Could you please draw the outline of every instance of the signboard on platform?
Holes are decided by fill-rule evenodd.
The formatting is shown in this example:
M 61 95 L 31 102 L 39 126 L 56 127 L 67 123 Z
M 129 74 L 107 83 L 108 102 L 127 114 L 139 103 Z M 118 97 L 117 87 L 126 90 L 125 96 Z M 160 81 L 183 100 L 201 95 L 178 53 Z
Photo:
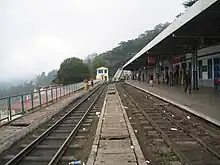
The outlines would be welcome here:
M 175 64 L 180 62 L 180 57 L 178 56 L 173 56 L 175 57 L 172 57 L 171 61 L 174 65 Z
M 160 62 L 160 66 L 163 67 L 168 67 L 169 65 L 169 61 L 167 60 Z
M 150 65 L 154 65 L 156 62 L 156 58 L 152 56 L 148 56 L 147 61 L 149 66 Z

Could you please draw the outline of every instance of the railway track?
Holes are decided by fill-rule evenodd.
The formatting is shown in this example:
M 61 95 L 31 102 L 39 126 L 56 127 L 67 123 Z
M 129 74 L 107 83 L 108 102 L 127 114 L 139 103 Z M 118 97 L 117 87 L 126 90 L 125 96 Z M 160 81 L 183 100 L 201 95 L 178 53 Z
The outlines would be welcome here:
M 22 140 L 13 146 L 7 151 L 1 155 L 0 162 L 1 165 L 44 165 L 67 164 L 72 161 L 78 160 L 82 162 L 86 162 L 92 146 L 93 139 L 98 121 L 97 112 L 100 112 L 103 104 L 105 95 L 106 85 L 103 85 L 98 87 L 87 96 L 79 101 L 75 106 L 57 115 L 50 121 L 44 124 L 27 136 Z
M 142 144 L 149 148 L 147 150 L 153 153 L 154 161 L 152 161 L 156 164 L 172 164 L 172 163 L 188 165 L 220 165 L 220 129 L 215 126 L 176 107 L 168 104 L 146 93 L 128 85 L 122 85 L 117 86 L 125 106 L 126 105 L 132 112 L 129 113 L 134 116 L 133 117 L 137 119 L 136 122 L 139 122 L 142 128 L 141 128 L 144 133 L 142 133 L 146 138 L 142 140 Z

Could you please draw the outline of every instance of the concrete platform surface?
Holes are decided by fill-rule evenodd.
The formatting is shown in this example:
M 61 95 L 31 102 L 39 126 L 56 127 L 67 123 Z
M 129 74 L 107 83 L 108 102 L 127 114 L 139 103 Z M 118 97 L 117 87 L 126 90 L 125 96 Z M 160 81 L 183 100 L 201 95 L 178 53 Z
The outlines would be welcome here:
M 97 129 L 96 134 L 95 140 L 94 140 L 92 149 L 87 165 L 146 165 L 145 160 L 134 133 L 127 116 L 125 111 L 122 105 L 119 97 L 117 93 L 107 93 L 104 104 L 103 106 L 100 117 Z M 110 84 L 111 89 L 116 87 L 112 84 Z
M 163 100 L 168 102 L 181 108 L 210 122 L 219 126 L 220 126 L 220 102 L 219 100 L 220 96 L 220 92 L 210 88 L 202 88 L 201 86 L 200 90 L 196 91 L 192 91 L 192 94 L 185 93 L 183 87 L 179 86 L 174 86 L 170 87 L 165 85 L 158 85 L 153 87 L 149 87 L 147 83 L 148 82 L 144 82 L 132 80 L 127 80 L 126 83 L 136 87 Z
M 63 109 L 68 106 L 75 100 L 80 97 L 81 97 L 87 93 L 89 91 L 82 90 L 75 93 L 70 96 L 63 99 L 47 107 L 29 114 L 23 116 L 11 122 L 10 124 L 1 126 L 0 129 L 0 153 L 7 149 L 12 145 L 18 140 L 23 137 L 36 128 L 41 124 L 45 123 L 46 122 Z M 98 83 L 92 88 L 94 88 L 100 83 Z

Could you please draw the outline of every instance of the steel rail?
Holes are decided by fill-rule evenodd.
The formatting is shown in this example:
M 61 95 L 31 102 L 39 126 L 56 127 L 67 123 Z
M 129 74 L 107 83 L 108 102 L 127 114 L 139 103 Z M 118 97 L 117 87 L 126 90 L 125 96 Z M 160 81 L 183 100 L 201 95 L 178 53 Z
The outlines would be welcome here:
M 161 133 L 161 135 L 168 145 L 171 146 L 174 152 L 179 158 L 184 165 L 192 165 L 192 164 L 182 153 L 178 148 L 166 134 L 161 129 L 151 118 L 133 99 L 127 92 L 124 88 L 125 87 L 123 87 L 125 95 L 127 95 L 127 96 L 136 107 L 144 116 L 151 124 L 157 131 Z
M 193 133 L 189 131 L 188 130 L 183 124 L 179 123 L 176 121 L 170 116 L 166 113 L 163 113 L 163 109 L 162 111 L 158 106 L 159 105 L 155 105 L 155 101 L 152 100 L 152 102 L 154 106 L 155 110 L 156 109 L 170 121 L 178 127 L 180 128 L 191 137 L 196 140 L 199 144 L 205 148 L 214 155 L 220 160 L 220 154 L 216 151 L 215 150 L 215 149 L 207 144 L 196 135 Z M 161 107 L 165 110 L 167 111 L 167 109 L 163 106 L 159 106 Z M 191 122 L 190 122 L 190 123 L 194 124 Z
M 60 119 L 49 128 L 37 138 L 21 151 L 6 163 L 5 165 L 15 165 L 19 163 L 27 154 L 31 152 L 33 148 L 39 144 L 39 143 L 43 141 L 43 139 L 49 135 L 49 134 L 53 132 L 54 129 L 58 127 L 60 123 L 66 119 L 71 113 L 83 103 L 91 96 L 103 86 L 102 84 L 97 87 L 87 96 L 81 101 L 76 105 L 66 114 Z
M 79 129 L 83 121 L 86 117 L 91 109 L 98 99 L 104 90 L 105 89 L 105 85 L 102 90 L 99 93 L 94 100 L 90 105 L 83 116 L 77 124 L 70 134 L 56 153 L 48 164 L 49 165 L 57 165 L 57 164 L 60 160 L 62 157 L 62 156 L 66 150 L 66 149 L 71 141 L 74 137 Z
M 201 145 L 214 155 L 220 160 L 220 154 L 214 150 L 211 146 L 209 146 L 205 143 L 196 135 L 187 130 L 187 129 L 184 125 L 179 123 L 176 121 L 171 117 L 167 114 L 163 113 L 162 110 L 161 110 L 157 107 L 155 106 L 156 109 L 169 120 L 173 123 L 178 127 L 180 128 L 186 133 L 193 138 Z

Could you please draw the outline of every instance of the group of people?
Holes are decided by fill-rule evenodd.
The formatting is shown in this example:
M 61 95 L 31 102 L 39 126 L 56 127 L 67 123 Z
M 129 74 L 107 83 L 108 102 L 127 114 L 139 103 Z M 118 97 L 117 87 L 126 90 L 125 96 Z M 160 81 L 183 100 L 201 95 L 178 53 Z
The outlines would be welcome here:
M 186 93 L 188 89 L 189 94 L 191 94 L 191 75 L 189 71 L 187 71 L 183 78 L 184 82 L 184 92 Z M 154 77 L 153 79 L 153 74 L 148 74 L 148 79 L 149 77 L 148 82 L 149 86 L 153 87 L 151 86 L 153 86 L 153 81 Z M 166 85 L 167 84 L 169 84 L 169 77 L 168 72 L 165 76 Z M 157 83 L 160 84 L 159 77 L 159 72 L 157 75 Z
M 86 78 L 84 81 L 84 87 L 87 91 L 89 88 L 89 80 Z M 90 78 L 91 87 L 92 86 L 94 85 L 93 78 Z

